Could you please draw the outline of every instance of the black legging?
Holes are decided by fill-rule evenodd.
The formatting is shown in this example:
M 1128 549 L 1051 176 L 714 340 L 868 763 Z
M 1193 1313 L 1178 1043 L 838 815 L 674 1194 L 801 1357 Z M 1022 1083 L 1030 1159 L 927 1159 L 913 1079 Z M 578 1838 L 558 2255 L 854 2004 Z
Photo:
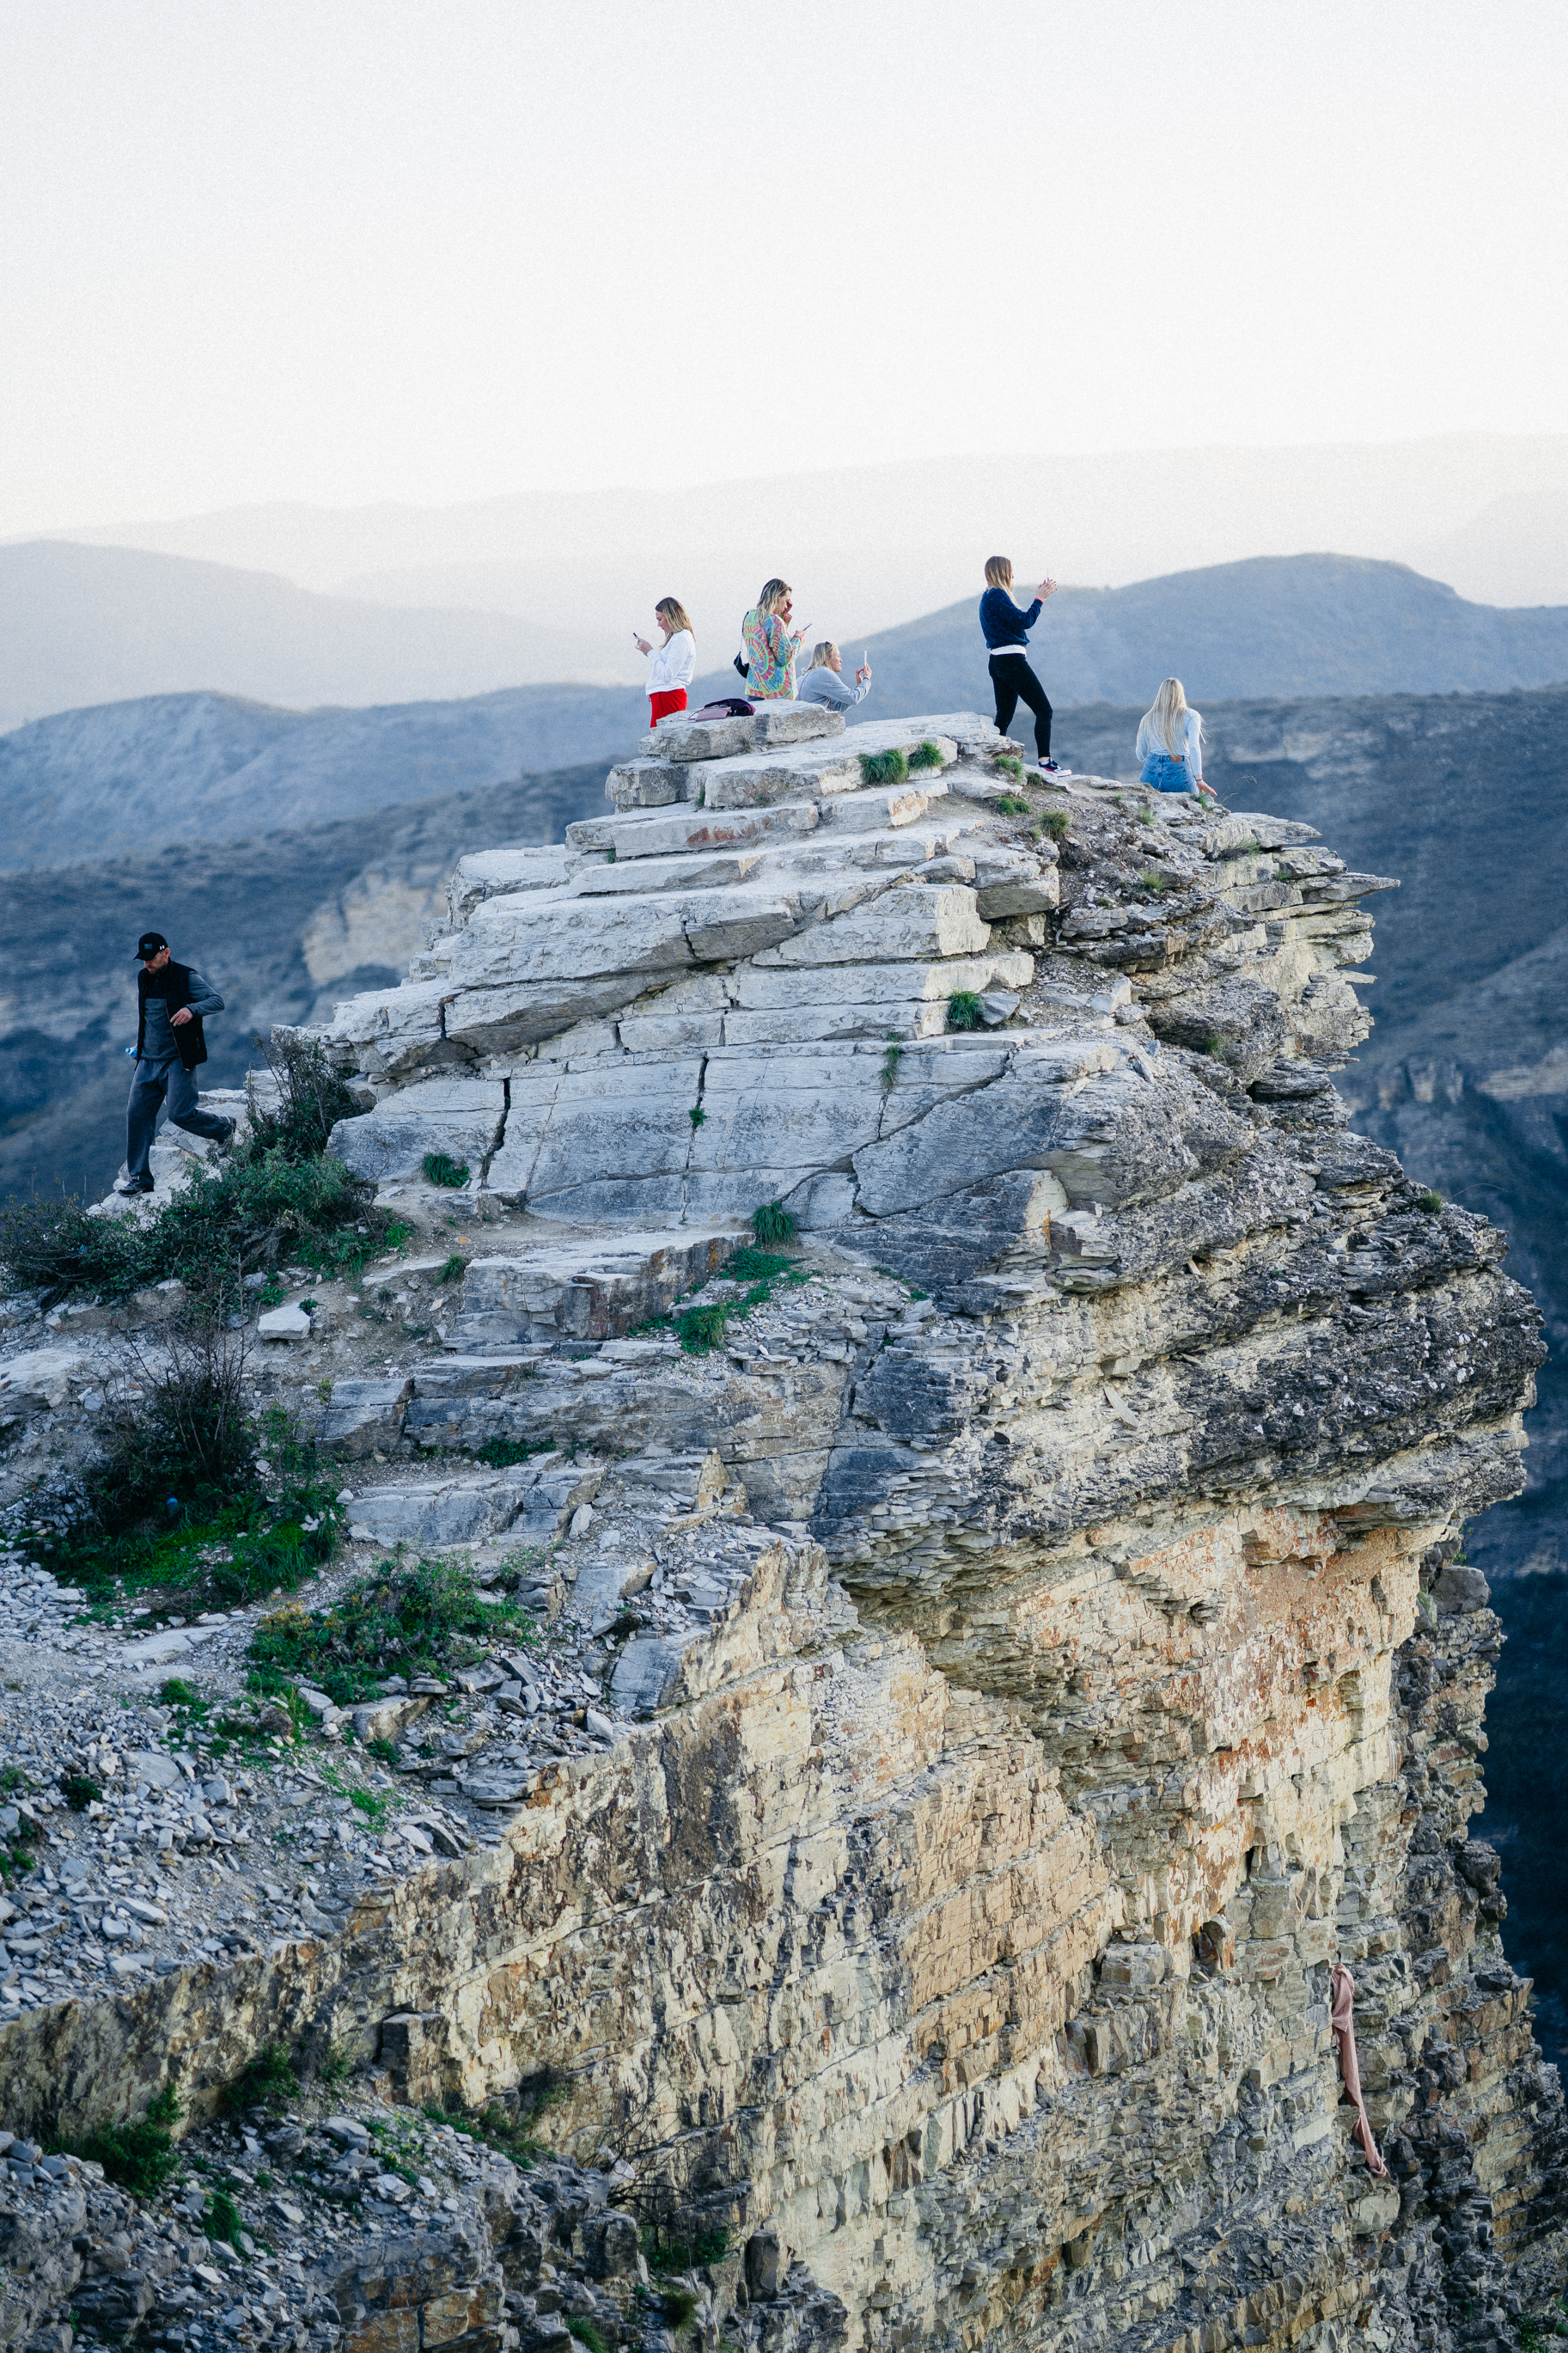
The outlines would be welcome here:
M 995 723 L 1000 733 L 1007 734 L 1018 702 L 1021 699 L 1035 714 L 1037 754 L 1042 764 L 1050 757 L 1052 706 L 1026 657 L 1018 655 L 993 656 L 988 666 L 995 697 Z

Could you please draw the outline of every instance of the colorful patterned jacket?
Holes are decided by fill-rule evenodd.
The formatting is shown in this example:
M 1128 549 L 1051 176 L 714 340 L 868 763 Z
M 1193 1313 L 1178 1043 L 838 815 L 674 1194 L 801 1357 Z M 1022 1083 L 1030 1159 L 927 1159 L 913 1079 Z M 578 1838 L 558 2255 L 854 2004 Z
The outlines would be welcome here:
M 753 608 L 746 613 L 742 626 L 742 649 L 749 666 L 745 690 L 748 699 L 795 699 L 795 663 L 804 635 L 789 636 L 776 615 Z

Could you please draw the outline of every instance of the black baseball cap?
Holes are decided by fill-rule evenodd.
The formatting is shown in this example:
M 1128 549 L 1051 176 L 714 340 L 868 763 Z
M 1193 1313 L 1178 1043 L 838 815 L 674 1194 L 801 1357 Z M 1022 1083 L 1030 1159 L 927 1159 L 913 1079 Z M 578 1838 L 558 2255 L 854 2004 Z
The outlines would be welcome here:
M 163 934 L 155 931 L 150 931 L 143 934 L 137 944 L 136 955 L 138 961 L 145 961 L 167 947 L 168 944 Z

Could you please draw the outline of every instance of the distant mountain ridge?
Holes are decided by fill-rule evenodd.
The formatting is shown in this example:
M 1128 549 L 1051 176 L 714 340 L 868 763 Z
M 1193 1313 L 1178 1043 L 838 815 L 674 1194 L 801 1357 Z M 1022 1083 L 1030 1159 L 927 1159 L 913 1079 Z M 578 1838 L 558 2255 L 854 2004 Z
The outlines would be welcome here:
M 289 711 L 219 694 L 170 695 L 62 713 L 0 736 L 0 800 L 8 819 L 0 833 L 0 873 L 55 866 L 180 843 L 225 843 L 514 781 L 526 773 L 621 754 L 647 715 L 646 699 L 626 691 L 556 687 L 520 687 L 484 697 L 358 710 Z
M 1191 700 L 1486 691 L 1551 684 L 1568 680 L 1568 607 L 1504 608 L 1476 605 L 1403 565 L 1323 554 L 1258 558 L 1169 575 L 1117 589 L 1063 588 L 1047 604 L 1032 635 L 1032 658 L 1053 702 L 1063 708 L 1101 702 L 1148 705 L 1165 674 L 1182 676 Z M 870 641 L 879 710 L 948 709 L 975 693 L 978 591 L 973 597 Z M 1026 602 L 1032 585 L 1020 582 L 1016 592 Z
M 583 675 L 573 634 L 492 613 L 399 608 L 313 593 L 274 575 L 159 553 L 39 541 L 0 547 L 0 727 L 57 712 L 154 694 L 213 691 L 294 706 L 460 698 L 505 687 Z M 590 675 L 614 676 L 602 662 Z
M 1568 436 L 1458 433 L 1395 442 L 994 454 L 808 468 L 673 487 L 528 491 L 431 507 L 396 501 L 338 509 L 289 501 L 51 534 L 74 541 L 152 549 L 280 574 L 306 587 L 402 605 L 473 605 L 536 620 L 602 621 L 607 596 L 628 595 L 630 622 L 666 592 L 681 595 L 704 639 L 751 602 L 763 577 L 777 573 L 795 583 L 799 610 L 828 630 L 888 628 L 957 597 L 994 548 L 1066 580 L 1117 584 L 1259 554 L 1324 547 L 1413 563 L 1475 595 L 1510 604 L 1568 599 L 1568 552 L 1542 543 L 1532 515 L 1540 501 L 1568 494 Z M 1470 526 L 1480 531 L 1479 563 L 1468 562 Z M 1437 544 L 1453 569 L 1431 562 Z

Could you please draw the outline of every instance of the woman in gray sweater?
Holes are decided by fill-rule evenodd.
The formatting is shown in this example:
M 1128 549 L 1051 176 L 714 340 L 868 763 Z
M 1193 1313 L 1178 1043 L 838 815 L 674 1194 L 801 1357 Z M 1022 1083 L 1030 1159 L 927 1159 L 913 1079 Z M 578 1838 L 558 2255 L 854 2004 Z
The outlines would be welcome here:
M 814 648 L 810 664 L 797 689 L 797 701 L 816 702 L 831 709 L 844 711 L 859 704 L 869 691 L 872 675 L 868 662 L 858 670 L 853 689 L 843 680 L 840 650 L 833 641 L 822 641 Z

